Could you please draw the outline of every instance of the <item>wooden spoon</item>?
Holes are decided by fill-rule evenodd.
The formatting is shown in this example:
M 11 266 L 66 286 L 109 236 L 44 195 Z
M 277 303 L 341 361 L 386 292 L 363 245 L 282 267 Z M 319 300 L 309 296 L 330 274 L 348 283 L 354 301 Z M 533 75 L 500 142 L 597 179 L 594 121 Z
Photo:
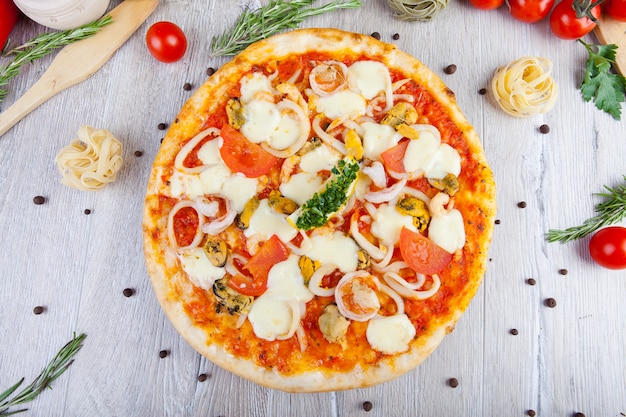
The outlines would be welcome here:
M 594 30 L 594 32 L 599 41 L 604 44 L 614 44 L 618 46 L 616 57 L 615 67 L 622 75 L 626 76 L 626 22 L 622 22 L 614 19 L 609 16 L 604 16 L 599 19 L 599 23 Z
M 44 102 L 61 91 L 86 79 L 92 75 L 106 63 L 114 53 L 130 37 L 155 9 L 159 2 L 158 0 L 125 0 L 109 13 L 113 21 L 101 29 L 96 35 L 69 45 L 60 50 L 48 69 L 34 85 L 19 99 L 11 106 L 0 114 L 0 137 L 24 117 Z

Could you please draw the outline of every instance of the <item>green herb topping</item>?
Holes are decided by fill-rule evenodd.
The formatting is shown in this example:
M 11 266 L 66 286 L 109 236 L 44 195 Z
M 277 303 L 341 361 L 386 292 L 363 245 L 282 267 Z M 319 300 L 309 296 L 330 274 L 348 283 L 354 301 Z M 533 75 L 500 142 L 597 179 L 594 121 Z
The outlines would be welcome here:
M 621 114 L 621 103 L 625 101 L 626 91 L 626 78 L 618 74 L 611 72 L 611 66 L 615 62 L 617 47 L 615 44 L 602 45 L 590 45 L 579 39 L 588 51 L 589 57 L 586 62 L 586 71 L 583 82 L 580 88 L 584 99 L 588 102 L 592 100 L 598 109 L 603 110 L 617 120 L 620 120 Z
M 306 17 L 318 15 L 339 9 L 358 8 L 363 4 L 360 0 L 335 0 L 325 5 L 316 8 L 310 7 L 315 0 L 270 0 L 269 4 L 253 11 L 246 9 L 240 16 L 231 30 L 223 32 L 221 36 L 212 38 L 211 45 L 211 56 L 218 56 L 235 55 L 251 44 L 287 29 L 295 29 Z
M 600 203 L 595 206 L 596 215 L 588 219 L 580 226 L 571 227 L 564 230 L 549 230 L 546 237 L 549 242 L 557 242 L 566 243 L 586 236 L 605 226 L 617 223 L 626 218 L 626 176 L 624 176 L 625 183 L 614 188 L 610 188 L 607 186 L 603 186 L 610 192 L 606 193 L 599 193 L 596 195 L 608 198 L 604 202 Z
M 344 205 L 348 198 L 349 191 L 356 178 L 360 168 L 357 162 L 350 160 L 340 160 L 337 166 L 332 168 L 331 172 L 334 176 L 326 184 L 325 188 L 319 193 L 315 193 L 301 208 L 296 223 L 297 229 L 307 230 L 317 227 L 323 226 L 327 222 L 330 215 L 336 212 Z

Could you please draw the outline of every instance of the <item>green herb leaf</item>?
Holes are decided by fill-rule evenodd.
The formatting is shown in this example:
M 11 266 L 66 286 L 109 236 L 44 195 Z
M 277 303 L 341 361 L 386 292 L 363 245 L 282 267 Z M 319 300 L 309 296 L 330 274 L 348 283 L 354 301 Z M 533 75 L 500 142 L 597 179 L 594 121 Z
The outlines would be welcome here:
M 286 29 L 295 29 L 306 17 L 313 16 L 340 9 L 357 8 L 363 4 L 360 0 L 335 0 L 323 6 L 315 8 L 310 7 L 315 0 L 270 0 L 269 4 L 254 11 L 247 9 L 242 13 L 231 30 L 223 32 L 219 37 L 213 37 L 211 43 L 211 56 L 218 56 L 235 55 L 252 44 Z
M 618 74 L 611 72 L 611 66 L 615 61 L 617 46 L 613 44 L 605 45 L 591 45 L 579 40 L 584 45 L 588 52 L 589 57 L 586 63 L 586 70 L 583 82 L 580 87 L 583 98 L 587 101 L 593 101 L 597 108 L 606 112 L 612 116 L 617 120 L 620 120 L 622 108 L 621 103 L 625 101 L 626 97 L 626 78 Z
M 329 179 L 324 189 L 319 193 L 315 193 L 313 197 L 306 202 L 297 213 L 296 228 L 303 230 L 307 230 L 317 227 L 323 226 L 327 222 L 330 215 L 336 212 L 344 205 L 348 198 L 349 191 L 356 178 L 360 168 L 357 162 L 350 160 L 340 160 L 337 166 L 332 168 L 331 172 L 334 176 Z
M 595 195 L 607 198 L 604 202 L 600 203 L 595 206 L 595 211 L 597 214 L 593 217 L 586 220 L 582 225 L 568 228 L 564 230 L 559 230 L 553 229 L 548 231 L 546 238 L 549 242 L 558 242 L 565 243 L 582 238 L 590 234 L 603 227 L 620 222 L 626 218 L 626 176 L 623 177 L 625 183 L 614 188 L 610 188 L 607 186 L 603 186 L 609 193 L 599 193 Z
M 82 334 L 78 336 L 74 335 L 73 339 L 64 346 L 55 356 L 41 373 L 27 386 L 18 393 L 12 398 L 8 399 L 24 381 L 24 378 L 0 394 L 0 416 L 7 416 L 27 411 L 27 409 L 13 410 L 9 411 L 9 408 L 32 401 L 42 392 L 46 389 L 50 387 L 51 383 L 64 373 L 73 362 L 73 356 L 82 348 L 82 344 L 87 335 Z
M 45 33 L 34 38 L 24 44 L 9 50 L 3 55 L 8 56 L 13 56 L 13 60 L 6 65 L 0 67 L 0 103 L 8 94 L 8 89 L 4 88 L 8 85 L 9 80 L 18 75 L 21 67 L 43 57 L 64 46 L 77 41 L 91 37 L 101 30 L 101 28 L 112 22 L 112 17 L 108 15 L 97 20 L 74 29 L 58 32 Z

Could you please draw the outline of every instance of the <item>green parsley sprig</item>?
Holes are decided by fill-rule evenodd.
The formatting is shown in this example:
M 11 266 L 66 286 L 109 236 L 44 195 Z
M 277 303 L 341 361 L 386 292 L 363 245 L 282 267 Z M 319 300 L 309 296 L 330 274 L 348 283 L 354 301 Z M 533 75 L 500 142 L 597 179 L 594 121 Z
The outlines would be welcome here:
M 297 229 L 306 230 L 322 226 L 327 222 L 330 215 L 336 212 L 344 205 L 348 198 L 349 190 L 356 179 L 360 168 L 358 163 L 352 160 L 347 161 L 342 159 L 338 163 L 331 171 L 334 176 L 327 183 L 324 189 L 320 192 L 315 194 L 295 213 L 299 213 L 296 223 Z
M 557 242 L 565 243 L 582 238 L 605 226 L 618 223 L 626 218 L 626 176 L 624 176 L 625 183 L 613 188 L 606 186 L 603 187 L 609 192 L 595 194 L 606 198 L 606 200 L 596 205 L 594 210 L 597 214 L 593 217 L 586 220 L 582 225 L 568 228 L 564 230 L 549 230 L 546 237 L 549 242 Z
M 43 57 L 64 46 L 80 40 L 88 38 L 94 35 L 101 30 L 101 28 L 112 22 L 112 17 L 108 15 L 90 23 L 81 26 L 77 28 L 58 32 L 44 33 L 19 46 L 12 49 L 8 49 L 3 55 L 13 57 L 12 61 L 5 65 L 0 67 L 0 103 L 8 94 L 6 87 L 11 79 L 19 74 L 21 67 Z
M 583 82 L 580 88 L 584 99 L 588 102 L 593 100 L 594 103 L 599 110 L 603 110 L 617 120 L 620 120 L 622 107 L 621 103 L 625 101 L 626 97 L 626 78 L 611 71 L 612 64 L 615 63 L 616 53 L 618 47 L 614 44 L 602 45 L 590 45 L 579 39 L 588 51 L 589 56 L 586 62 L 586 70 Z
M 29 385 L 24 388 L 12 398 L 8 399 L 19 387 L 23 383 L 24 377 L 15 384 L 0 394 L 0 416 L 8 416 L 27 411 L 27 409 L 9 410 L 9 408 L 24 404 L 34 400 L 37 396 L 47 388 L 49 388 L 51 383 L 64 373 L 73 362 L 74 355 L 82 348 L 82 344 L 87 335 L 82 334 L 78 336 L 74 335 L 73 339 L 64 346 L 55 356 L 41 373 Z
M 218 37 L 213 37 L 211 43 L 211 56 L 218 56 L 235 55 L 250 45 L 286 29 L 295 29 L 305 18 L 340 9 L 357 8 L 363 4 L 360 0 L 335 0 L 325 5 L 316 8 L 310 7 L 315 0 L 270 0 L 269 4 L 253 11 L 246 9 L 239 17 L 232 29 L 224 32 Z

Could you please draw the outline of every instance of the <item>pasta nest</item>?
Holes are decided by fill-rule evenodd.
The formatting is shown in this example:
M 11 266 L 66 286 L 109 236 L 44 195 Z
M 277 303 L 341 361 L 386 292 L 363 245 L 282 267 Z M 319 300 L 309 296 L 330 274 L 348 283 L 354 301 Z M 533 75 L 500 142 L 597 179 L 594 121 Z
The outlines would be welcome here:
M 61 182 L 70 187 L 85 191 L 94 191 L 102 188 L 116 179 L 117 174 L 122 166 L 122 144 L 109 131 L 102 129 L 95 129 L 90 126 L 82 126 L 77 132 L 78 138 L 59 152 L 55 158 L 61 177 Z

